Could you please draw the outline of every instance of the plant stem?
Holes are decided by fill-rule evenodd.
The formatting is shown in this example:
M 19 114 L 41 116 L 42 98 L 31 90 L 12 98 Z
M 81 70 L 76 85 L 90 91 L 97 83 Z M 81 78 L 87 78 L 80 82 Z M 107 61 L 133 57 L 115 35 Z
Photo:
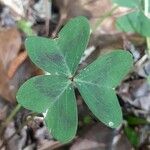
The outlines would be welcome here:
M 19 105 L 18 103 L 16 106 L 8 117 L 5 122 L 5 126 L 6 125 L 10 122 L 20 109 L 21 107 L 20 103 Z
M 0 135 L 1 135 L 4 129 L 10 122 L 14 117 L 20 109 L 21 107 L 20 103 L 19 105 L 18 103 L 11 113 L 4 122 L 1 126 L 0 129 Z
M 111 16 L 112 14 L 119 6 L 114 6 L 111 10 L 107 12 L 102 16 L 101 16 L 95 24 L 92 30 L 92 32 L 95 32 L 98 27 L 106 18 Z

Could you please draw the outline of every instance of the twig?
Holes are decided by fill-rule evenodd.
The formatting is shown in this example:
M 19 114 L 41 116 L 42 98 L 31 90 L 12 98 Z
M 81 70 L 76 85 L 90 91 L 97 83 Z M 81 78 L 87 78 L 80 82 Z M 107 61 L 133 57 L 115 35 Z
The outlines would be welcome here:
M 13 77 L 16 71 L 19 67 L 25 60 L 27 57 L 27 52 L 25 51 L 23 52 L 22 52 L 13 60 L 8 69 L 8 73 L 7 74 L 10 79 Z
M 45 9 L 46 15 L 46 19 L 45 23 L 46 35 L 47 37 L 49 34 L 49 26 L 50 28 L 49 24 L 50 26 L 49 22 L 51 17 L 50 11 L 49 13 L 50 8 L 49 5 L 50 7 L 49 2 L 48 0 L 45 0 L 45 7 L 46 11 Z

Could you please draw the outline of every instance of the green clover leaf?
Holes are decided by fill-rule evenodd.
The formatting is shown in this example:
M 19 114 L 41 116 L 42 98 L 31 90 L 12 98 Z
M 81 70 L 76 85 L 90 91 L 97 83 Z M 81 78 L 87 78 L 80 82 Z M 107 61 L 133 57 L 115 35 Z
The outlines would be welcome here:
M 141 34 L 143 36 L 150 37 L 150 29 L 149 31 L 150 23 L 150 19 L 146 17 L 143 13 L 144 12 L 139 11 L 135 11 L 135 12 L 130 13 L 121 17 L 117 19 L 116 24 L 117 28 L 121 30 L 121 31 L 128 32 L 135 32 Z
M 121 6 L 132 8 L 140 8 L 143 2 L 143 0 L 112 0 L 113 3 L 116 3 Z
M 120 17 L 116 20 L 116 27 L 121 31 L 125 32 L 129 32 L 141 34 L 141 35 L 146 37 L 150 37 L 150 29 L 149 31 L 150 24 L 150 20 L 146 15 L 145 17 L 144 10 L 144 3 L 146 3 L 142 0 L 112 0 L 113 3 L 116 3 L 121 6 L 132 8 L 134 10 L 129 13 Z
M 74 90 L 75 86 L 78 89 L 86 103 L 95 116 L 101 121 L 107 125 L 113 128 L 117 127 L 121 124 L 122 120 L 122 116 L 121 109 L 118 102 L 117 98 L 115 94 L 115 88 L 121 81 L 129 71 L 132 66 L 133 62 L 131 54 L 125 51 L 119 50 L 104 55 L 99 58 L 88 66 L 78 74 L 76 75 L 78 65 L 83 53 L 86 48 L 89 38 L 90 29 L 89 24 L 87 19 L 83 17 L 77 17 L 70 20 L 62 29 L 56 39 L 49 39 L 41 37 L 30 37 L 26 39 L 25 45 L 27 49 L 29 56 L 34 63 L 42 69 L 50 73 L 47 75 L 43 75 L 31 78 L 22 85 L 19 90 L 17 94 L 17 100 L 20 104 L 26 108 L 36 112 L 42 113 L 46 113 L 45 121 L 47 126 L 49 130 L 56 139 L 64 143 L 65 143 L 73 139 L 76 133 L 78 120 L 77 113 L 77 107 L 75 94 Z

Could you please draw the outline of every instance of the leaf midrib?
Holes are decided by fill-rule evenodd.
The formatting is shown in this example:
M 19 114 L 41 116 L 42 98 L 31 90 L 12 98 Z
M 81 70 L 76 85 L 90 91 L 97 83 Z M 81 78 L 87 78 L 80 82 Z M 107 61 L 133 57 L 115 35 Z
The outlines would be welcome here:
M 53 104 L 58 101 L 59 101 L 59 98 L 65 91 L 72 83 L 69 83 L 68 81 L 68 83 L 64 88 L 60 94 L 56 97 L 55 96 L 54 101 L 52 101 L 50 105 L 55 105 Z M 50 108 L 52 106 L 48 107 Z
M 105 86 L 103 86 L 99 84 L 97 84 L 90 82 L 84 80 L 76 79 L 76 83 L 79 83 L 83 84 L 81 83 L 93 85 L 99 87 L 99 88 L 103 88 L 111 90 L 114 90 L 115 92 L 114 88 L 116 87 L 113 87 L 109 86 L 111 87 Z M 117 86 L 117 85 L 116 84 L 116 86 Z
M 68 74 L 65 75 L 68 75 L 69 74 L 69 77 L 71 75 L 71 71 L 69 67 L 68 66 L 66 59 L 66 58 L 62 52 L 61 49 L 61 45 L 60 47 L 58 40 L 60 39 L 54 39 L 54 40 L 56 43 L 56 47 L 57 49 L 64 59 L 64 60 L 67 70 L 66 74 L 67 72 Z

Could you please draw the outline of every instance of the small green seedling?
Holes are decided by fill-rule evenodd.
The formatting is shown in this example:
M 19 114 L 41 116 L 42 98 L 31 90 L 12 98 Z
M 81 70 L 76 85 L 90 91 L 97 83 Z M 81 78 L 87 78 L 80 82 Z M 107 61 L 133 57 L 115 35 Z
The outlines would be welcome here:
M 133 62 L 132 57 L 130 53 L 125 51 L 119 50 L 106 54 L 99 58 L 77 74 L 77 68 L 84 51 L 86 49 L 89 38 L 90 30 L 89 24 L 87 19 L 83 17 L 77 17 L 70 20 L 62 29 L 58 35 L 58 38 L 54 39 L 50 39 L 41 37 L 28 37 L 25 43 L 27 50 L 29 56 L 34 63 L 42 69 L 49 73 L 49 75 L 43 75 L 32 78 L 23 84 L 19 90 L 17 94 L 17 99 L 20 104 L 26 108 L 39 113 L 45 113 L 45 121 L 47 126 L 49 130 L 56 139 L 64 143 L 69 141 L 73 139 L 76 133 L 78 120 L 77 113 L 77 108 L 76 99 L 74 91 L 74 88 L 77 88 L 88 106 L 95 116 L 101 121 L 108 126 L 112 128 L 116 128 L 121 124 L 122 120 L 122 113 L 115 92 L 115 88 L 121 81 L 129 71 L 132 66 Z
M 124 128 L 124 132 L 130 142 L 131 143 L 133 147 L 137 148 L 139 146 L 140 142 L 140 138 L 136 131 L 132 128 L 130 126 L 126 125 Z
M 145 16 L 144 11 L 145 7 L 144 9 L 145 1 L 143 0 L 112 0 L 113 2 L 118 4 L 118 5 L 134 9 L 131 12 L 126 15 L 119 17 L 116 22 L 116 25 L 119 30 L 126 32 L 134 32 L 138 33 L 143 36 L 150 37 L 150 29 L 149 31 L 150 25 L 150 20 L 149 18 Z

